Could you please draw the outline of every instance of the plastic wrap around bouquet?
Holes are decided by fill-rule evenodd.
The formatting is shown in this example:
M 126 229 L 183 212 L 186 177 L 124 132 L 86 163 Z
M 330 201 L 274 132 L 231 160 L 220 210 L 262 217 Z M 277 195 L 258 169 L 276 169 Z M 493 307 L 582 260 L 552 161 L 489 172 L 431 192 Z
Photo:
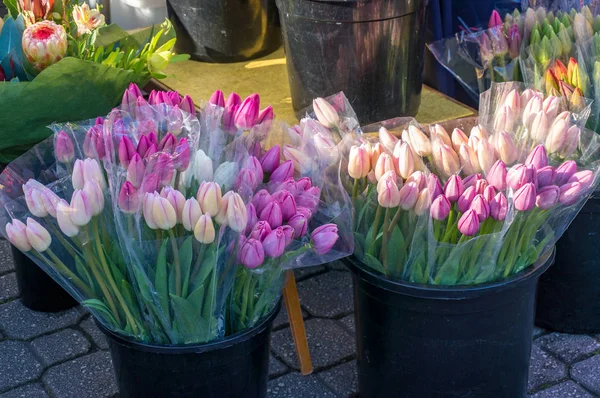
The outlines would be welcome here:
M 379 136 L 356 135 L 348 154 L 346 186 L 354 201 L 355 256 L 367 267 L 390 278 L 416 283 L 440 285 L 465 285 L 496 281 L 510 276 L 533 264 L 560 237 L 598 184 L 600 141 L 595 133 L 584 128 L 585 118 L 565 110 L 565 103 L 558 97 L 545 97 L 542 93 L 520 87 L 518 83 L 494 84 L 490 90 L 482 95 L 479 120 L 473 118 L 451 122 L 447 126 L 437 125 L 424 129 L 412 119 L 398 119 L 379 130 Z M 387 129 L 397 129 L 399 138 Z
M 165 78 L 164 70 L 170 62 L 188 58 L 183 55 L 175 55 L 172 51 L 175 41 L 175 34 L 169 22 L 138 31 L 130 34 L 114 24 L 107 25 L 99 7 L 92 9 L 86 4 L 73 1 L 43 1 L 3 0 L 9 13 L 0 23 L 0 98 L 4 107 L 0 118 L 0 162 L 7 163 L 48 137 L 50 132 L 46 127 L 52 123 L 82 120 L 106 114 L 119 103 L 122 94 L 130 83 L 134 82 L 143 87 L 152 78 Z
M 8 239 L 31 258 L 86 307 L 108 329 L 142 342 L 163 345 L 197 344 L 221 338 L 251 327 L 273 311 L 280 300 L 286 269 L 323 263 L 348 255 L 353 249 L 350 202 L 339 179 L 339 163 L 315 162 L 311 168 L 298 168 L 292 156 L 299 151 L 307 151 L 315 141 L 311 131 L 296 131 L 298 142 L 294 145 L 265 147 L 285 137 L 273 119 L 271 106 L 259 112 L 259 97 L 255 94 L 243 101 L 234 93 L 225 101 L 218 91 L 196 116 L 190 97 L 180 98 L 176 93 L 152 92 L 148 103 L 134 86 L 125 93 L 121 108 L 113 110 L 106 118 L 52 126 L 56 134 L 10 164 L 1 176 L 2 217 Z

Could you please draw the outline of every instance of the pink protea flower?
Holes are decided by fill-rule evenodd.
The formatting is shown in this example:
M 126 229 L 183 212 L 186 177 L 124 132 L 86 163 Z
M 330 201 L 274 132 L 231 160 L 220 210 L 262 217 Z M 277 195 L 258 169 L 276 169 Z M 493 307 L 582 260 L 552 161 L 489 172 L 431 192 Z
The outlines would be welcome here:
M 30 26 L 24 31 L 22 39 L 22 47 L 25 54 L 36 71 L 40 72 L 46 68 L 62 59 L 66 54 L 68 45 L 66 31 L 62 26 L 50 21 L 41 21 Z

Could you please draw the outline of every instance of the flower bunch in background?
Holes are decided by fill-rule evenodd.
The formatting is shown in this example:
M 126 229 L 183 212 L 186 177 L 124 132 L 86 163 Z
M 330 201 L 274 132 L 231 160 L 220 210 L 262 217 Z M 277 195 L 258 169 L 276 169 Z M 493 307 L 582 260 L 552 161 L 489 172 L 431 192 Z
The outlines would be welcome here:
M 253 125 L 237 138 L 226 144 L 219 159 L 211 159 L 206 153 L 211 143 L 207 120 L 199 116 L 222 111 L 218 105 L 207 103 L 198 113 L 190 97 L 181 97 L 174 92 L 153 92 L 146 101 L 135 86 L 131 86 L 124 94 L 121 106 L 106 117 L 86 122 L 54 126 L 55 136 L 9 166 L 0 178 L 6 183 L 2 192 L 7 238 L 35 260 L 110 329 L 145 342 L 160 344 L 189 344 L 205 342 L 251 327 L 272 311 L 281 297 L 285 268 L 317 264 L 346 255 L 352 250 L 351 236 L 341 240 L 338 226 L 350 212 L 339 179 L 315 182 L 295 172 L 291 161 L 280 161 L 280 147 L 256 149 L 269 135 L 270 127 L 262 126 L 260 140 L 251 141 Z M 320 194 L 327 184 L 338 187 L 338 195 L 325 198 Z
M 355 204 L 355 255 L 366 265 L 379 272 L 394 278 L 419 283 L 449 285 L 483 283 L 507 277 L 534 263 L 546 249 L 558 239 L 597 184 L 599 142 L 595 135 L 580 127 L 585 121 L 575 120 L 558 97 L 545 97 L 539 91 L 510 89 L 515 85 L 497 85 L 488 95 L 480 117 L 482 124 L 458 125 L 452 130 L 436 125 L 424 130 L 413 121 L 402 127 L 399 136 L 393 135 L 385 128 L 381 128 L 377 139 L 358 135 L 348 153 L 347 174 L 349 181 L 347 185 Z

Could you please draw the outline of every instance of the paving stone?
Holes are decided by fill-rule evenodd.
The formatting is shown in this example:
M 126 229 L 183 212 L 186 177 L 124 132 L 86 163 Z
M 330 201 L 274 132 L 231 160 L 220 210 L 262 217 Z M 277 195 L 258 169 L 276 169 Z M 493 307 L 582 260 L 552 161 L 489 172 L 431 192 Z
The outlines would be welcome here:
M 54 396 L 62 398 L 102 398 L 111 397 L 117 393 L 118 391 L 112 366 L 111 358 L 109 352 L 98 351 L 98 352 L 52 367 L 47 371 L 43 377 L 43 381 L 49 390 Z
M 331 271 L 324 274 L 309 279 L 299 283 L 298 288 L 302 304 L 308 313 L 314 316 L 323 317 L 335 317 L 347 314 L 353 312 L 353 303 L 352 280 L 350 273 L 335 271 Z
M 350 314 L 350 315 L 344 317 L 339 320 L 348 330 L 351 334 L 353 337 L 355 333 L 355 321 L 354 314 Z
M 272 355 L 270 356 L 269 369 L 269 375 L 270 377 L 274 377 L 281 376 L 282 375 L 288 371 L 288 367 Z
M 96 325 L 94 320 L 91 316 L 80 323 L 80 327 L 91 337 L 93 341 L 100 349 L 104 350 L 108 350 L 109 346 L 107 340 L 105 336 Z
M 0 344 L 0 392 L 3 392 L 16 386 L 35 379 L 40 375 L 43 369 L 41 364 L 37 361 L 33 354 L 27 349 L 27 343 L 10 341 L 5 341 Z
M 558 381 L 566 376 L 566 365 L 560 362 L 544 351 L 542 349 L 536 340 L 533 345 L 532 348 L 529 373 L 529 382 L 528 387 L 530 391 L 535 390 L 544 385 Z
M 529 398 L 594 398 L 594 396 L 586 391 L 574 382 L 570 380 L 559 384 L 536 393 Z
M 273 326 L 274 329 L 278 329 L 284 326 L 288 326 L 289 322 L 287 313 L 286 306 L 282 304 L 281 309 L 274 321 Z M 309 315 L 305 312 L 307 311 L 302 310 L 302 314 L 304 319 Z
M 588 359 L 575 364 L 571 368 L 571 378 L 578 382 L 589 390 L 600 395 L 600 355 L 596 355 Z
M 78 321 L 81 315 L 76 308 L 61 312 L 55 313 L 45 313 L 32 311 L 23 306 L 18 299 L 0 306 L 0 327 L 9 338 L 24 339 L 29 339 L 39 335 L 57 330 L 73 325 Z
M 34 384 L 29 384 L 15 389 L 0 395 L 0 398 L 49 398 L 49 397 L 43 388 L 41 384 L 36 383 Z
M 351 361 L 320 373 L 319 376 L 329 388 L 333 390 L 339 397 L 347 397 L 355 393 L 358 389 L 358 378 L 356 361 Z
M 302 376 L 298 373 L 292 373 L 270 381 L 268 385 L 268 398 L 336 398 L 336 395 L 330 391 L 325 386 L 319 379 L 317 375 Z
M 559 333 L 552 333 L 541 337 L 537 340 L 542 347 L 558 356 L 563 361 L 567 363 L 572 363 L 584 358 L 591 353 L 600 349 L 600 343 L 590 336 Z
M 546 333 L 546 330 L 538 327 L 536 326 L 534 326 L 533 333 L 533 338 L 535 339 L 539 337 L 543 334 Z
M 314 368 L 317 370 L 324 367 L 333 365 L 354 355 L 354 339 L 339 325 L 334 320 L 320 319 L 312 319 L 305 322 L 310 352 Z M 274 351 L 286 364 L 294 369 L 299 370 L 297 357 L 294 344 L 288 329 L 283 329 L 273 333 L 271 346 Z
M 0 273 L 3 273 L 14 270 L 14 265 L 11 252 L 10 245 L 6 240 L 2 239 L 0 242 Z
M 343 263 L 343 262 L 338 260 L 330 263 L 327 265 L 329 269 L 334 270 L 347 272 L 351 272 L 350 271 Z
M 43 336 L 34 340 L 31 344 L 36 353 L 40 356 L 46 365 L 51 365 L 77 356 L 86 353 L 91 347 L 90 343 L 81 332 L 71 329 L 67 329 L 51 335 Z
M 303 267 L 295 269 L 294 270 L 295 277 L 297 281 L 304 280 L 314 275 L 322 273 L 327 271 L 329 269 L 324 266 L 314 266 L 310 267 Z
M 13 272 L 0 277 L 0 302 L 9 300 L 15 298 L 19 296 L 19 292 L 16 278 L 16 274 Z

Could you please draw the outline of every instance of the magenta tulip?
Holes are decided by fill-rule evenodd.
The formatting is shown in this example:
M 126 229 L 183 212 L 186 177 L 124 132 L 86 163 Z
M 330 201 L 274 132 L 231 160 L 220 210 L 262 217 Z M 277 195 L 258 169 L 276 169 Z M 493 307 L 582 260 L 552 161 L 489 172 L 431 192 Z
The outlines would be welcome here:
M 525 162 L 525 165 L 531 165 L 538 169 L 548 166 L 548 160 L 546 150 L 543 145 L 537 145 L 531 152 L 528 156 Z
M 272 121 L 274 118 L 274 111 L 272 106 L 269 106 L 259 112 L 258 117 L 256 123 L 258 125 Z
M 280 164 L 280 154 L 281 150 L 279 145 L 276 145 L 271 148 L 264 154 L 260 160 L 261 165 L 264 172 L 269 174 L 274 172 L 278 168 Z
M 568 182 L 560 187 L 560 194 L 559 199 L 560 203 L 566 206 L 573 204 L 580 198 L 583 189 L 579 182 Z
M 216 90 L 212 95 L 209 100 L 209 103 L 220 107 L 224 107 L 225 105 L 224 95 L 222 91 L 220 90 Z
M 187 138 L 180 138 L 179 142 L 175 148 L 174 153 L 175 158 L 174 161 L 174 166 L 177 171 L 182 172 L 188 168 L 190 164 L 190 147 Z
M 121 165 L 124 168 L 128 168 L 130 161 L 134 154 L 137 154 L 136 148 L 130 138 L 126 136 L 122 136 L 119 142 L 118 150 L 118 154 Z
M 458 222 L 458 228 L 461 233 L 466 236 L 473 236 L 478 232 L 480 225 L 479 217 L 473 209 L 469 209 L 462 215 Z
M 333 224 L 326 224 L 317 228 L 312 232 L 311 237 L 311 242 L 317 254 L 322 255 L 328 253 L 332 249 L 339 237 L 338 233 L 338 229 L 337 225 Z
M 263 183 L 264 175 L 262 166 L 259 160 L 254 156 L 249 156 L 244 163 L 244 168 L 246 168 L 250 170 L 255 174 L 256 178 L 256 179 L 259 183 Z
M 508 212 L 508 201 L 504 193 L 500 192 L 490 201 L 490 214 L 492 218 L 498 221 L 502 221 L 505 219 Z
M 177 140 L 175 136 L 173 134 L 169 133 L 167 133 L 160 142 L 158 146 L 158 150 L 161 151 L 168 152 L 172 152 L 174 151 L 177 144 Z
M 234 116 L 234 122 L 235 126 L 239 129 L 245 130 L 249 129 L 254 126 L 257 120 L 259 111 L 260 102 L 260 98 L 258 94 L 252 94 L 244 100 L 240 106 L 237 110 Z
M 272 228 L 276 228 L 282 225 L 283 219 L 281 208 L 278 202 L 274 201 L 270 201 L 265 207 L 259 214 L 259 219 L 262 221 L 267 221 Z
M 290 192 L 286 191 L 279 191 L 272 196 L 277 200 L 280 205 L 282 211 L 283 221 L 287 221 L 296 213 L 297 209 L 297 205 L 294 196 Z
M 507 169 L 505 163 L 501 160 L 496 161 L 487 174 L 487 180 L 491 186 L 500 191 L 506 190 L 506 185 Z
M 536 201 L 536 206 L 541 209 L 546 210 L 550 209 L 555 206 L 558 202 L 560 195 L 560 188 L 555 185 L 550 185 L 542 188 L 537 192 Z
M 256 209 L 252 203 L 249 203 L 246 207 L 247 211 L 247 215 L 248 219 L 246 228 L 245 233 L 247 234 L 251 232 L 255 224 L 258 223 L 258 216 L 256 210 Z
M 142 158 L 145 157 L 147 151 L 152 144 L 149 140 L 149 136 L 141 136 L 139 140 L 137 148 L 137 152 Z
M 264 221 L 258 221 L 253 227 L 249 235 L 249 238 L 256 239 L 262 242 L 266 236 L 270 233 L 271 233 L 272 229 L 268 222 Z
M 567 181 L 567 183 L 576 182 L 580 184 L 582 189 L 584 190 L 588 188 L 593 184 L 594 180 L 594 174 L 592 170 L 584 170 L 574 173 Z
M 282 227 L 278 227 L 267 235 L 262 242 L 264 250 L 265 255 L 268 257 L 276 258 L 281 256 L 284 253 L 286 245 L 286 236 Z
M 443 194 L 439 194 L 433 201 L 430 208 L 430 214 L 433 219 L 441 221 L 445 220 L 448 216 L 451 209 L 451 205 L 448 199 Z
M 475 197 L 471 203 L 470 209 L 474 210 L 478 217 L 480 222 L 485 221 L 488 217 L 490 213 L 490 206 L 488 202 L 483 195 L 479 194 L 475 196 Z
M 181 110 L 190 114 L 195 114 L 195 106 L 193 101 L 189 95 L 185 95 L 181 100 L 182 101 L 178 104 Z
M 303 177 L 296 181 L 297 190 L 301 192 L 306 190 L 312 187 L 312 183 L 309 177 Z
M 241 264 L 250 269 L 254 269 L 260 266 L 264 261 L 264 257 L 265 255 L 263 246 L 260 241 L 251 238 L 246 240 L 240 248 L 239 256 Z
M 554 183 L 559 186 L 566 184 L 571 177 L 573 175 L 578 171 L 576 161 L 570 160 L 566 161 L 556 168 L 556 174 Z
M 270 177 L 270 182 L 282 182 L 288 178 L 293 177 L 294 173 L 294 166 L 292 160 L 287 160 L 289 161 L 284 162 L 275 169 L 272 173 Z M 264 169 L 264 164 L 263 167 Z
M 478 174 L 473 174 L 463 179 L 464 189 L 466 189 L 471 186 L 474 186 L 478 180 L 480 180 L 483 178 L 481 174 L 477 173 Z
M 520 164 L 514 166 L 508 171 L 507 176 L 507 185 L 514 191 L 520 189 L 524 184 L 528 183 L 532 183 L 537 186 L 537 173 L 535 167 L 530 165 L 527 166 Z
M 285 243 L 286 247 L 290 245 L 294 239 L 295 233 L 294 229 L 290 226 L 288 225 L 284 225 L 281 227 L 284 233 L 285 239 Z
M 474 186 L 469 186 L 458 199 L 457 202 L 457 207 L 459 211 L 459 212 L 464 213 L 469 209 L 471 204 L 473 200 L 477 194 L 476 190 Z
M 432 201 L 438 197 L 440 195 L 444 193 L 444 191 L 438 178 L 435 174 L 430 174 L 428 178 L 427 185 L 427 187 L 430 193 Z
M 514 193 L 514 200 L 513 198 L 515 208 L 520 211 L 526 211 L 530 210 L 535 206 L 536 194 L 536 189 L 534 183 L 526 183 Z
M 456 202 L 461 195 L 463 194 L 464 190 L 464 184 L 461 178 L 457 175 L 452 175 L 446 183 L 444 190 L 445 195 L 450 202 Z
M 69 136 L 66 132 L 61 130 L 56 134 L 55 143 L 55 154 L 56 158 L 59 162 L 66 163 L 70 162 L 74 157 L 74 146 Z
M 267 205 L 269 203 L 274 200 L 271 197 L 271 196 L 267 190 L 263 189 L 256 193 L 252 199 L 252 203 L 256 209 L 257 214 L 260 214 L 262 211 Z
M 298 194 L 296 198 L 296 203 L 298 207 L 305 207 L 309 209 L 314 215 L 319 205 L 320 201 L 320 188 L 313 186 L 305 191 Z

